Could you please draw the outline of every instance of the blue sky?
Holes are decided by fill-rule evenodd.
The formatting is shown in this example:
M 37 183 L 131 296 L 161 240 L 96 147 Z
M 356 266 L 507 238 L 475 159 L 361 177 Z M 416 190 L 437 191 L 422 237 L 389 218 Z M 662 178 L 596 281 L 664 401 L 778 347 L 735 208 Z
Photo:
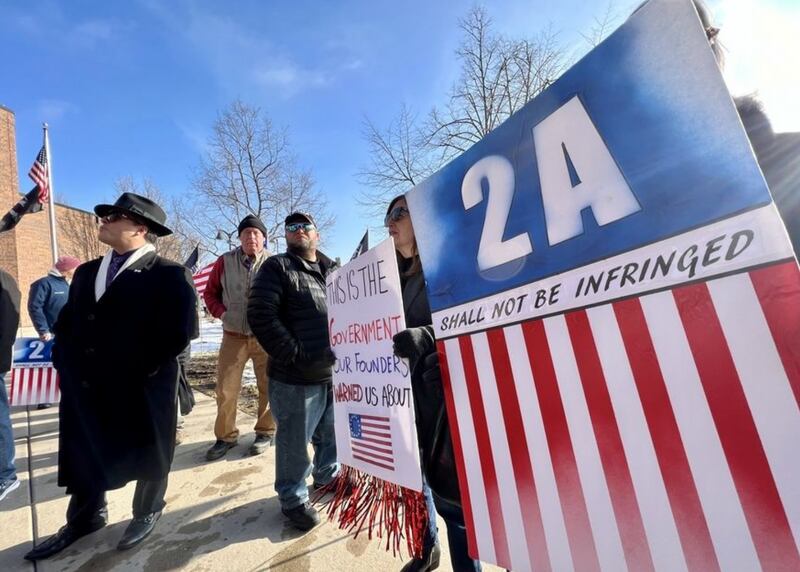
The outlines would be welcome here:
M 21 187 L 29 186 L 26 173 L 41 143 L 41 121 L 50 123 L 56 194 L 70 204 L 87 210 L 96 203 L 113 197 L 113 181 L 124 176 L 152 179 L 167 195 L 189 193 L 190 181 L 217 112 L 237 98 L 262 107 L 278 125 L 286 125 L 300 163 L 314 172 L 319 188 L 326 194 L 339 222 L 324 238 L 324 249 L 332 255 L 349 256 L 364 230 L 365 220 L 354 199 L 361 188 L 354 175 L 369 159 L 360 128 L 365 116 L 384 126 L 404 102 L 420 113 L 443 101 L 458 72 L 454 52 L 460 37 L 456 22 L 473 6 L 473 1 L 427 2 L 412 0 L 405 2 L 356 1 L 228 2 L 18 2 L 0 0 L 0 52 L 5 56 L 0 102 L 16 113 L 17 147 Z M 484 3 L 498 31 L 514 36 L 531 35 L 550 24 L 560 32 L 560 41 L 571 54 L 585 52 L 586 44 L 579 34 L 605 13 L 608 3 L 598 0 L 511 0 Z M 714 3 L 726 14 L 739 14 L 738 5 L 748 0 L 723 0 Z M 774 13 L 796 12 L 786 0 L 767 0 Z M 636 2 L 614 3 L 614 11 L 623 17 Z

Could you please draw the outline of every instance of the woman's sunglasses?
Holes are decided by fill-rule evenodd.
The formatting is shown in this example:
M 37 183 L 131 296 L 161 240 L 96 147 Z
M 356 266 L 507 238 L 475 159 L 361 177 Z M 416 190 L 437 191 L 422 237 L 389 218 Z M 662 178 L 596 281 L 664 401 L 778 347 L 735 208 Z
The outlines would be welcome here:
M 292 233 L 296 232 L 301 229 L 305 230 L 307 233 L 315 229 L 315 225 L 311 223 L 288 223 L 285 227 L 288 232 Z
M 405 207 L 401 206 L 397 206 L 390 210 L 387 214 L 384 220 L 384 224 L 387 228 L 391 222 L 396 222 L 403 218 L 409 214 L 409 210 Z

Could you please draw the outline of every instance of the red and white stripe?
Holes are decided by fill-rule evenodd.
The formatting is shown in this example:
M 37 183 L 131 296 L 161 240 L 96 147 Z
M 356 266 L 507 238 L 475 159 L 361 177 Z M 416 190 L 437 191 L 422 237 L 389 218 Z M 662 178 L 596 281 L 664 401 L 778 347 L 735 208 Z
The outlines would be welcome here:
M 57 403 L 60 399 L 59 379 L 56 369 L 51 366 L 46 367 L 14 367 L 11 371 L 11 388 L 9 396 L 10 406 L 36 405 L 42 403 Z
M 50 186 L 50 180 L 48 161 L 47 157 L 46 146 L 43 144 L 29 172 L 29 176 L 39 188 L 38 197 L 39 202 L 44 204 L 49 200 Z
M 438 341 L 471 555 L 513 570 L 659 570 L 800 570 L 800 394 L 800 272 L 794 260 L 754 270 L 541 319 Z
M 196 290 L 199 297 L 202 297 L 203 293 L 206 288 L 211 272 L 213 268 L 214 264 L 213 263 L 203 268 L 193 275 L 193 279 Z

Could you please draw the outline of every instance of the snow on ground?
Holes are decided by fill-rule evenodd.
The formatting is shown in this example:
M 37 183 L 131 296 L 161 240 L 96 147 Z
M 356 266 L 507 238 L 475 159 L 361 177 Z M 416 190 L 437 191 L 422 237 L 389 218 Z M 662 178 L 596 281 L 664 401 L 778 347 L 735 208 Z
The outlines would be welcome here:
M 216 355 L 219 351 L 223 335 L 222 322 L 218 319 L 210 318 L 201 318 L 200 323 L 200 336 L 191 342 L 191 350 L 192 356 L 209 355 Z M 256 383 L 255 375 L 251 361 L 247 361 L 242 378 L 243 385 L 252 384 Z

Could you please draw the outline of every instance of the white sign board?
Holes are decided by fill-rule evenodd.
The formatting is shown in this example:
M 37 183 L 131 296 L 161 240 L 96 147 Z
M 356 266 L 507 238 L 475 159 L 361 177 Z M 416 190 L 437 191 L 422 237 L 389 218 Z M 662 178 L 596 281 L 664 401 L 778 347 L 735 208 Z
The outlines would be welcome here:
M 408 361 L 394 356 L 392 337 L 405 329 L 401 287 L 393 240 L 389 239 L 327 276 L 327 300 L 331 345 L 337 357 L 333 382 L 337 453 L 340 462 L 377 477 L 417 491 L 421 491 L 421 475 Z

